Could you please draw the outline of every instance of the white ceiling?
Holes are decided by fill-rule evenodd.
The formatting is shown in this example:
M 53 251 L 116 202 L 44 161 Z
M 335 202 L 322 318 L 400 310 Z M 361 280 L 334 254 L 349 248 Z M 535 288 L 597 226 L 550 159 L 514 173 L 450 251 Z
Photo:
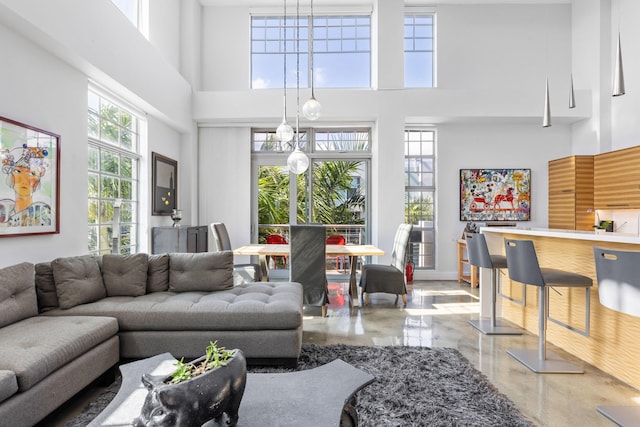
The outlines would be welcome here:
M 409 6 L 429 6 L 449 4 L 468 4 L 473 5 L 496 4 L 569 4 L 573 0 L 405 0 L 404 3 Z M 201 4 L 207 6 L 238 6 L 263 7 L 278 5 L 283 4 L 282 0 L 200 0 Z M 357 5 L 372 5 L 375 0 L 314 0 L 314 6 L 334 6 Z M 301 4 L 308 4 L 310 0 L 301 0 Z M 289 4 L 294 4 L 294 0 L 289 0 Z

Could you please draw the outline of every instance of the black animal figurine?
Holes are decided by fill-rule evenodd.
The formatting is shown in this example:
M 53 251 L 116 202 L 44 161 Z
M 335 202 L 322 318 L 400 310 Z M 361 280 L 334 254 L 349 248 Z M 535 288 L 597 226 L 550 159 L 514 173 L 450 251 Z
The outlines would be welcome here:
M 246 362 L 242 351 L 236 349 L 233 357 L 227 361 L 226 366 L 220 366 L 186 381 L 176 384 L 166 384 L 167 376 L 155 376 L 146 374 L 142 375 L 142 382 L 149 391 L 145 400 L 140 416 L 133 420 L 133 426 L 140 427 L 168 427 L 172 426 L 187 427 L 199 427 L 212 419 L 218 423 L 222 420 L 223 414 L 227 415 L 226 425 L 231 426 L 237 425 L 239 408 L 246 384 Z M 205 357 L 193 361 L 194 365 Z

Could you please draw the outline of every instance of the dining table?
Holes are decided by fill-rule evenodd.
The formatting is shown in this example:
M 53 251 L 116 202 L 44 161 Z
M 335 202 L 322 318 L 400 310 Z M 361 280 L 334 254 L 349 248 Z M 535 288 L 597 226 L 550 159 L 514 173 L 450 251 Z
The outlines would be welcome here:
M 385 251 L 373 245 L 351 244 L 340 245 L 334 244 L 326 244 L 326 256 L 344 256 L 349 257 L 350 270 L 349 277 L 349 300 L 352 307 L 356 307 L 360 306 L 357 289 L 357 265 L 358 257 L 367 256 L 383 256 Z M 264 280 L 268 280 L 268 257 L 279 256 L 289 256 L 290 252 L 289 244 L 249 244 L 232 250 L 235 255 L 240 255 L 257 256 L 262 270 Z

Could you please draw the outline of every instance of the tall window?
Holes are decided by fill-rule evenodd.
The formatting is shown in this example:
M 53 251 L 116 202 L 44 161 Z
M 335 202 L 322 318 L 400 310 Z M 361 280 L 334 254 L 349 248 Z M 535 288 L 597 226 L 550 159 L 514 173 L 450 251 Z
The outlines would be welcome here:
M 416 269 L 435 269 L 435 189 L 435 130 L 407 129 L 405 133 L 405 222 L 414 226 L 411 238 L 410 255 Z
M 252 88 L 282 88 L 284 80 L 284 52 L 287 52 L 287 87 L 295 87 L 298 65 L 300 70 L 300 87 L 309 87 L 309 48 L 313 41 L 314 87 L 337 88 L 358 88 L 371 86 L 371 17 L 364 15 L 353 16 L 314 16 L 312 32 L 309 27 L 310 17 L 301 15 L 298 25 L 295 17 L 276 17 L 253 16 L 251 36 L 252 42 L 251 54 L 252 64 Z
M 418 14 L 412 13 L 410 14 L 405 14 L 404 23 L 404 58 L 405 87 L 434 87 L 434 14 Z
M 141 120 L 134 113 L 90 90 L 88 96 L 88 249 L 90 253 L 97 254 L 112 253 L 115 244 L 118 252 L 124 254 L 136 253 L 138 246 L 138 226 L 139 162 L 140 128 Z M 119 222 L 116 214 L 119 210 Z

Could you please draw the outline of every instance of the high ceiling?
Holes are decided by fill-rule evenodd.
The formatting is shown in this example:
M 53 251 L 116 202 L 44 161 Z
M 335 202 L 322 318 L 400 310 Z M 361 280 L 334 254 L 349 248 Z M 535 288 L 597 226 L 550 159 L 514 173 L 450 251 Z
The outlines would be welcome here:
M 431 6 L 441 4 L 469 4 L 473 5 L 494 4 L 569 4 L 573 0 L 405 0 L 405 4 L 411 6 Z M 207 6 L 240 6 L 263 7 L 278 5 L 282 5 L 283 0 L 200 0 L 201 4 Z M 314 0 L 314 6 L 334 6 L 357 5 L 369 5 L 373 4 L 374 0 Z M 300 0 L 300 4 L 308 4 L 310 0 Z M 289 4 L 294 4 L 296 0 L 288 0 Z

